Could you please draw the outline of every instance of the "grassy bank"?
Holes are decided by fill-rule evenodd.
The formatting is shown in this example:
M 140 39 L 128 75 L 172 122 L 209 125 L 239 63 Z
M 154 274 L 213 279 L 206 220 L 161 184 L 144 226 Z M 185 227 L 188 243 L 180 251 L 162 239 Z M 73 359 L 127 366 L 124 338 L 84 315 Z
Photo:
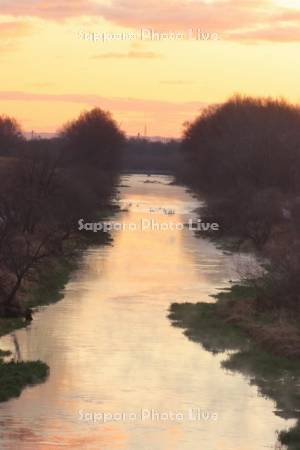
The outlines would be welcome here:
M 11 352 L 4 352 L 0 350 L 0 403 L 19 396 L 24 388 L 40 383 L 45 381 L 49 373 L 49 369 L 48 365 L 40 361 L 16 362 L 12 360 L 8 361 Z M 49 264 L 45 265 L 38 275 L 38 282 L 28 290 L 24 290 L 23 293 L 27 307 L 34 308 L 40 305 L 46 305 L 57 301 L 62 298 L 62 290 L 69 278 L 71 271 L 76 268 L 76 260 L 70 260 L 64 258 L 54 264 Z M 0 336 L 5 335 L 26 326 L 30 323 L 22 318 L 0 318 Z
M 28 386 L 32 386 L 46 380 L 49 372 L 49 367 L 44 363 L 40 361 L 24 362 L 16 362 L 12 361 L 8 362 L 4 362 L 1 356 L 0 357 L 0 402 L 3 402 L 20 395 L 23 389 Z M 0 352 L 0 355 L 5 356 L 9 356 L 6 354 L 2 354 L 5 352 Z
M 69 279 L 71 272 L 76 269 L 78 263 L 76 257 L 75 259 L 63 257 L 58 261 L 50 261 L 42 267 L 39 270 L 36 274 L 36 279 L 35 283 L 22 289 L 22 295 L 24 298 L 24 305 L 29 308 L 36 308 L 36 307 L 49 304 L 54 303 L 62 299 L 63 295 L 62 291 Z M 30 322 L 21 317 L 14 318 L 0 318 L 0 336 L 6 335 L 13 331 L 27 326 Z
M 288 329 L 285 316 L 278 314 L 258 314 L 253 306 L 256 296 L 254 286 L 237 285 L 218 294 L 215 303 L 180 304 L 174 303 L 170 309 L 170 318 L 173 325 L 184 329 L 185 335 L 190 339 L 202 345 L 204 349 L 215 354 L 230 351 L 230 355 L 227 354 L 222 364 L 225 369 L 242 373 L 248 378 L 250 383 L 257 386 L 261 394 L 274 400 L 276 404 L 276 414 L 286 419 L 293 419 L 297 420 L 296 426 L 287 431 L 281 431 L 278 435 L 279 443 L 287 445 L 289 450 L 295 450 L 300 448 L 300 424 L 299 420 L 300 400 L 300 361 L 294 356 L 299 350 L 299 329 L 290 322 Z
M 58 259 L 49 260 L 39 268 L 35 275 L 33 282 L 23 287 L 22 292 L 23 302 L 26 307 L 33 310 L 39 306 L 43 306 L 57 302 L 63 298 L 63 289 L 69 280 L 71 274 L 78 266 L 80 259 L 83 250 L 92 245 L 108 245 L 112 242 L 109 233 L 94 233 L 84 232 L 75 240 L 66 244 L 67 248 L 65 254 Z M 41 361 L 17 362 L 10 360 L 11 353 L 0 350 L 0 402 L 6 401 L 10 399 L 19 396 L 25 387 L 34 385 L 45 381 L 49 373 L 49 367 Z M 15 318 L 0 318 L 0 337 L 23 327 L 26 327 L 30 322 L 20 317 Z
M 11 332 L 18 329 L 22 328 L 27 325 L 26 324 L 25 320 L 22 318 L 0 318 L 0 337 L 10 333 Z
M 99 232 L 95 233 L 85 231 L 76 236 L 76 238 L 66 242 L 63 253 L 60 257 L 48 259 L 45 263 L 39 266 L 36 270 L 32 281 L 23 286 L 21 294 L 24 307 L 33 309 L 42 306 L 55 303 L 63 298 L 63 289 L 69 280 L 71 273 L 78 268 L 81 254 L 87 248 L 94 245 L 111 245 L 112 241 L 111 237 L 109 233 Z M 8 318 L 0 317 L 0 337 L 20 328 L 27 326 L 29 322 L 22 317 Z M 105 211 L 105 218 L 110 214 L 120 211 L 118 207 L 113 206 Z M 98 217 L 97 220 L 105 220 Z

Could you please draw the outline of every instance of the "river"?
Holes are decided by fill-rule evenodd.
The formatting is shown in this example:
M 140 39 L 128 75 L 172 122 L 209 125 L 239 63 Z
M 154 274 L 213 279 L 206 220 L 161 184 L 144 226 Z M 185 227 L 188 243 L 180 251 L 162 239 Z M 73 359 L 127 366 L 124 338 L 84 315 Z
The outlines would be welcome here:
M 259 395 L 257 387 L 250 384 L 245 376 L 225 371 L 220 365 L 226 354 L 214 355 L 186 338 L 180 328 L 173 327 L 168 317 L 168 310 L 172 302 L 212 301 L 210 295 L 229 285 L 229 280 L 238 279 L 243 264 L 247 265 L 247 257 L 225 255 L 206 239 L 198 238 L 187 227 L 183 230 L 140 229 L 141 220 L 152 220 L 157 224 L 185 222 L 199 204 L 184 188 L 171 184 L 171 177 L 165 176 L 127 175 L 122 178 L 119 202 L 123 210 L 113 218 L 122 223 L 123 229 L 113 232 L 113 246 L 92 247 L 84 252 L 78 269 L 73 274 L 64 291 L 64 297 L 60 302 L 39 309 L 30 326 L 0 339 L 0 348 L 13 350 L 17 339 L 22 359 L 41 359 L 49 364 L 51 371 L 48 380 L 43 384 L 25 389 L 20 398 L 0 404 L 0 449 L 7 450 L 89 449 L 106 450 L 259 450 L 275 448 L 276 431 L 284 429 L 291 424 L 274 414 L 274 401 Z

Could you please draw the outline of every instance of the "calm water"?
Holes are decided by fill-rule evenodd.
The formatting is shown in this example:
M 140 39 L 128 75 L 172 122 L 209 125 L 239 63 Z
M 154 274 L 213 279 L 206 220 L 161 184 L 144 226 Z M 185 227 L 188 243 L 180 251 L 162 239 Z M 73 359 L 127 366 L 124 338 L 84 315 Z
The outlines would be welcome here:
M 172 327 L 167 315 L 171 302 L 184 302 L 211 301 L 210 295 L 228 284 L 228 280 L 238 278 L 238 273 L 248 264 L 247 259 L 224 255 L 206 240 L 195 238 L 191 230 L 163 231 L 129 230 L 129 226 L 140 228 L 141 220 L 153 219 L 155 223 L 182 222 L 195 216 L 192 211 L 199 205 L 183 188 L 169 185 L 171 179 L 165 176 L 147 177 L 142 174 L 123 177 L 120 198 L 121 206 L 128 209 L 113 219 L 123 223 L 125 230 L 113 232 L 114 244 L 110 247 L 91 248 L 85 252 L 80 267 L 66 287 L 64 299 L 59 303 L 40 309 L 29 328 L 15 333 L 23 359 L 41 359 L 49 364 L 52 373 L 46 383 L 24 390 L 20 398 L 0 405 L 0 449 L 12 449 L 41 450 L 61 448 L 75 449 L 120 450 L 259 450 L 275 448 L 276 432 L 292 424 L 274 415 L 274 402 L 258 395 L 256 386 L 251 386 L 243 376 L 224 371 L 219 365 L 225 355 L 214 356 L 186 338 L 181 329 Z M 6 336 L 0 340 L 1 349 L 14 349 L 14 336 Z M 190 420 L 192 407 L 206 413 L 206 421 L 201 414 L 199 420 Z M 166 216 L 166 210 L 174 210 L 175 214 Z M 107 414 L 106 424 L 101 419 L 103 413 Z M 114 414 L 114 421 L 109 420 L 109 414 Z M 95 424 L 90 421 L 92 417 L 98 420 Z

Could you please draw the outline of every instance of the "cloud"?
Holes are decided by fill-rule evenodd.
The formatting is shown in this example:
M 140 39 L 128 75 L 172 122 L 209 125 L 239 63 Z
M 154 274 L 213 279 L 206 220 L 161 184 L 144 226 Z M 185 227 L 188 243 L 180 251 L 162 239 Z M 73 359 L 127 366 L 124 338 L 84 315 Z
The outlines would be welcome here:
M 117 52 L 111 52 L 99 54 L 92 57 L 92 59 L 158 59 L 162 57 L 162 55 L 161 54 L 149 51 L 130 51 L 125 53 Z
M 123 98 L 115 97 L 109 98 L 91 94 L 58 94 L 32 93 L 21 91 L 0 91 L 0 100 L 5 101 L 50 102 L 57 102 L 76 103 L 94 106 L 99 106 L 105 109 L 115 109 L 119 111 L 146 111 L 149 113 L 159 111 L 169 112 L 174 111 L 174 108 L 180 108 L 181 112 L 194 110 L 195 111 L 199 111 L 208 104 L 200 101 L 182 102 L 175 102 L 155 100 L 128 98 Z
M 31 31 L 32 27 L 32 25 L 27 22 L 13 21 L 8 21 L 6 22 L 0 22 L 0 34 L 1 38 L 21 37 L 27 34 Z
M 85 15 L 88 16 L 99 15 L 101 12 L 99 3 L 92 0 L 69 0 L 65 1 L 59 0 L 1 0 L 1 15 L 27 16 L 36 17 L 53 20 L 63 20 L 72 17 L 76 17 Z
M 14 51 L 17 47 L 18 41 L 31 33 L 33 29 L 33 25 L 30 23 L 22 21 L 8 21 L 4 22 L 0 22 L 0 53 Z
M 64 117 L 63 122 L 58 121 L 56 117 L 52 117 L 52 123 L 47 122 L 44 126 L 35 122 L 37 118 L 29 124 L 31 129 L 35 128 L 45 131 L 53 131 L 61 126 L 62 123 L 76 117 L 82 110 L 97 106 L 105 110 L 111 111 L 122 127 L 126 129 L 129 134 L 135 134 L 143 131 L 146 122 L 148 126 L 148 130 L 152 135 L 171 136 L 180 135 L 183 123 L 199 114 L 208 104 L 199 100 L 200 101 L 183 102 L 140 99 L 136 98 L 124 98 L 114 97 L 110 98 L 89 94 L 42 94 L 16 91 L 10 92 L 0 92 L 0 101 L 25 102 L 32 102 L 29 110 L 39 117 L 40 106 L 39 102 L 43 102 L 43 108 L 49 106 L 49 102 L 54 102 L 58 103 L 57 110 L 60 102 L 71 103 L 70 107 L 62 109 L 68 110 L 68 115 Z M 54 110 L 50 106 L 49 110 Z
M 134 27 L 155 27 L 159 30 L 172 30 L 178 31 L 190 28 L 196 29 L 198 28 L 204 31 L 218 33 L 223 40 L 242 41 L 248 40 L 257 41 L 288 42 L 299 41 L 300 15 L 299 9 L 287 9 L 276 5 L 270 0 L 216 0 L 212 2 L 181 0 L 169 0 L 162 3 L 160 0 L 150 0 L 146 2 L 139 0 L 113 0 L 110 5 L 103 6 L 102 11 L 104 18 L 121 26 Z
M 295 43 L 300 41 L 300 25 L 296 26 L 292 26 L 286 27 L 280 25 L 275 28 L 271 27 L 255 30 L 238 33 L 232 33 L 230 37 L 233 40 L 252 43 L 265 41 L 269 42 L 288 43 Z
M 224 39 L 244 42 L 250 37 L 254 40 L 266 40 L 274 42 L 300 41 L 297 29 L 300 25 L 300 10 L 276 5 L 273 0 L 163 0 L 98 0 L 70 0 L 66 1 L 56 0 L 1 0 L 1 13 L 18 17 L 23 16 L 31 16 L 51 20 L 61 21 L 70 18 L 87 16 L 102 18 L 119 26 L 137 29 L 144 28 L 154 28 L 158 31 L 183 31 L 189 28 L 198 28 L 207 32 L 216 32 Z
M 172 30 L 198 27 L 210 31 L 221 32 L 238 26 L 240 27 L 254 23 L 257 19 L 258 6 L 264 5 L 266 0 L 247 2 L 232 0 L 219 0 L 209 3 L 200 0 L 196 1 L 190 0 L 167 0 L 163 2 L 156 0 L 143 1 L 139 0 L 114 0 L 108 5 L 103 5 L 102 10 L 102 14 L 104 18 L 120 25 L 134 27 L 156 27 L 165 30 L 169 28 Z

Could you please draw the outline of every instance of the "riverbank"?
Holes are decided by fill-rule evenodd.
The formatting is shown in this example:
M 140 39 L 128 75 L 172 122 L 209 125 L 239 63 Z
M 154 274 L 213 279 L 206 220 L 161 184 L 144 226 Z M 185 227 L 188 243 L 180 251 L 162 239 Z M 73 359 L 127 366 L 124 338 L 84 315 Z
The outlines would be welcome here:
M 279 444 L 287 445 L 289 450 L 295 450 L 300 448 L 300 425 L 299 421 L 300 399 L 300 388 L 299 384 L 300 370 L 299 356 L 300 352 L 300 339 L 299 326 L 283 310 L 279 313 L 258 313 L 255 307 L 256 291 L 252 285 L 233 285 L 233 287 L 216 295 L 216 303 L 179 304 L 175 303 L 171 305 L 169 317 L 173 325 L 185 329 L 184 334 L 190 339 L 201 344 L 204 349 L 215 354 L 226 353 L 227 357 L 221 364 L 225 369 L 242 373 L 249 379 L 251 384 L 255 384 L 263 395 L 272 398 L 276 403 L 276 414 L 287 419 L 293 419 L 298 420 L 295 427 L 282 431 L 278 435 Z
M 258 248 L 255 244 L 255 240 L 245 236 L 242 229 L 233 231 L 220 222 L 220 229 L 216 231 L 196 231 L 195 234 L 198 238 L 207 239 L 225 254 L 251 254 L 257 262 L 253 261 L 246 267 L 239 267 L 239 276 L 243 281 L 239 284 L 234 284 L 231 289 L 220 293 L 215 297 L 217 301 L 216 312 L 230 323 L 234 323 L 266 350 L 280 356 L 295 359 L 300 356 L 300 312 L 299 303 L 297 298 L 300 286 L 298 282 L 298 250 L 299 239 L 293 234 L 294 230 L 289 220 L 278 225 L 272 225 L 263 246 Z M 202 221 L 207 221 L 218 220 L 215 216 L 209 214 L 210 206 L 209 201 L 195 211 Z M 292 244 L 294 254 L 289 255 Z M 213 198 L 212 203 L 217 200 Z
M 24 308 L 32 310 L 33 314 L 35 308 L 59 301 L 62 297 L 62 290 L 67 282 L 72 271 L 76 269 L 77 265 L 77 260 L 64 257 L 57 261 L 53 261 L 49 262 L 39 269 L 35 283 L 27 286 L 23 289 L 22 295 L 24 304 Z M 0 318 L 0 337 L 10 333 L 18 329 L 28 326 L 31 322 L 23 317 L 8 318 Z
M 34 315 L 34 311 L 39 307 L 48 305 L 57 302 L 63 298 L 63 289 L 69 280 L 71 274 L 77 267 L 83 250 L 92 245 L 110 245 L 112 241 L 109 233 L 87 233 L 85 232 L 76 237 L 73 241 L 65 244 L 65 252 L 59 259 L 55 258 L 50 259 L 44 264 L 39 267 L 35 274 L 34 282 L 28 283 L 22 288 L 22 295 L 23 307 Z M 32 385 L 44 382 L 47 378 L 50 372 L 48 365 L 41 361 L 14 361 L 10 352 L 5 352 L 0 349 L 0 403 L 20 395 L 23 389 Z M 23 317 L 16 317 L 12 318 L 0 318 L 0 337 L 13 332 L 18 329 L 28 326 L 31 321 Z M 105 216 L 119 210 L 118 207 L 113 207 L 106 211 Z
M 25 388 L 45 381 L 49 375 L 50 369 L 48 365 L 41 361 L 32 361 L 24 362 L 14 361 L 10 352 L 4 352 L 0 350 L 0 403 L 20 395 Z M 23 295 L 25 300 L 25 307 L 30 309 L 58 301 L 62 298 L 62 289 L 67 282 L 71 273 L 76 267 L 76 260 L 69 260 L 65 258 L 51 267 L 49 264 L 39 271 L 37 284 L 28 289 L 24 289 Z M 21 317 L 15 318 L 0 318 L 0 337 L 13 332 L 18 329 L 28 326 L 31 322 Z
M 232 324 L 237 326 L 259 345 L 266 350 L 275 355 L 293 360 L 297 360 L 300 355 L 300 330 L 298 321 L 295 315 L 287 308 L 264 310 L 260 311 L 259 298 L 260 293 L 253 284 L 235 285 L 230 289 L 220 293 L 215 296 L 217 301 L 215 304 L 216 314 L 227 323 Z
M 20 362 L 10 361 L 5 363 L 4 358 L 8 358 L 11 356 L 10 352 L 6 352 L 0 351 L 0 403 L 19 396 L 24 388 L 40 383 L 46 380 L 49 374 L 49 369 L 48 365 L 40 361 Z
M 34 281 L 26 284 L 22 289 L 22 301 L 24 309 L 34 310 L 35 308 L 57 302 L 63 297 L 62 290 L 68 281 L 71 274 L 78 266 L 78 262 L 83 250 L 92 245 L 110 245 L 112 241 L 109 233 L 95 233 L 83 232 L 71 242 L 65 243 L 65 250 L 59 258 L 52 258 L 38 268 L 35 273 Z M 13 331 L 26 326 L 31 322 L 21 316 L 19 317 L 0 317 L 0 337 Z M 110 213 L 115 212 L 117 208 L 111 208 Z

